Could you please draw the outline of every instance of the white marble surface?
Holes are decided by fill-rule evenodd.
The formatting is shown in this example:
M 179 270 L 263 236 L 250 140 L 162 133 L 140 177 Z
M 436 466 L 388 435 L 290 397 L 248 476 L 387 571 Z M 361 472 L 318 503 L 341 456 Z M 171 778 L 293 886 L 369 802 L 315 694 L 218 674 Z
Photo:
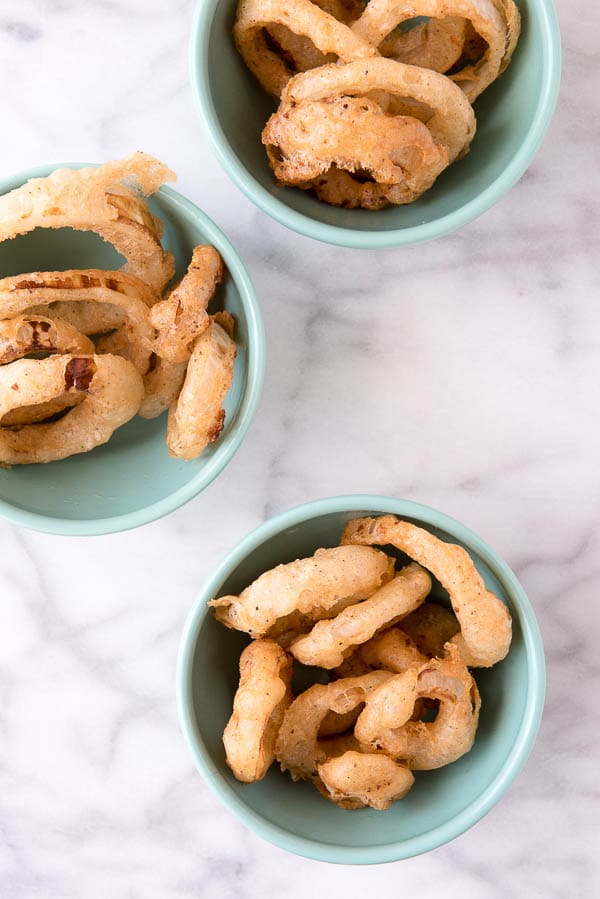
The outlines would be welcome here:
M 488 214 L 450 237 L 415 249 L 370 253 L 336 249 L 299 237 L 264 217 L 232 186 L 211 154 L 192 105 L 186 67 L 192 0 L 0 0 L 0 169 L 3 174 L 41 163 L 111 158 L 140 147 L 163 158 L 180 173 L 179 189 L 201 205 L 228 233 L 247 263 L 263 303 L 270 349 L 262 406 L 245 443 L 224 476 L 178 513 L 135 532 L 102 538 L 70 539 L 39 535 L 0 522 L 0 897 L 66 899 L 300 897 L 416 894 L 423 899 L 506 899 L 598 896 L 598 722 L 595 689 L 600 688 L 598 583 L 600 486 L 598 237 L 600 230 L 598 4 L 585 0 L 577 13 L 562 0 L 565 74 L 559 108 L 544 147 L 522 182 Z M 516 569 L 537 610 L 548 654 L 548 698 L 540 739 L 521 777 L 500 805 L 470 832 L 423 858 L 366 869 L 339 868 L 285 855 L 249 833 L 221 808 L 195 771 L 179 731 L 174 702 L 174 666 L 181 627 L 200 582 L 229 547 L 267 516 L 321 495 L 360 491 L 388 493 L 423 501 L 456 516 L 488 539 Z

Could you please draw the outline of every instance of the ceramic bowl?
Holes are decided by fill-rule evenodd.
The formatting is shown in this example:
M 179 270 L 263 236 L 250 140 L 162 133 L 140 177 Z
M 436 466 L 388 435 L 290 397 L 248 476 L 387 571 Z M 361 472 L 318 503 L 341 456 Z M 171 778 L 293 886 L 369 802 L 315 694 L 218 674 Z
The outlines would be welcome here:
M 238 349 L 233 384 L 225 402 L 225 427 L 219 440 L 191 463 L 169 458 L 165 442 L 166 414 L 150 422 L 137 417 L 115 433 L 106 445 L 59 462 L 0 469 L 0 514 L 14 523 L 47 532 L 70 535 L 100 534 L 133 528 L 168 514 L 198 494 L 221 473 L 241 444 L 256 409 L 262 384 L 264 361 L 264 333 L 259 305 L 251 281 L 236 251 L 215 224 L 195 204 L 168 187 L 163 187 L 150 199 L 150 209 L 164 221 L 163 244 L 174 253 L 178 277 L 185 272 L 194 245 L 211 242 L 221 253 L 229 274 L 219 290 L 219 301 L 235 316 Z M 53 230 L 37 229 L 31 233 L 0 244 L 0 278 L 28 271 L 79 268 L 119 268 L 125 260 L 95 234 L 67 229 Z M 59 166 L 44 166 L 0 181 L 0 195 L 21 185 L 27 179 L 46 175 Z
M 234 547 L 204 584 L 185 624 L 179 655 L 177 685 L 180 721 L 197 767 L 221 802 L 252 831 L 282 848 L 314 859 L 347 864 L 387 863 L 419 854 L 444 844 L 472 826 L 498 802 L 520 771 L 533 745 L 541 717 L 545 690 L 544 651 L 533 610 L 515 575 L 497 553 L 472 531 L 440 512 L 412 502 L 379 496 L 363 495 L 323 499 L 294 509 L 264 523 Z M 236 781 L 226 765 L 221 735 L 231 713 L 232 699 L 237 685 L 239 654 L 249 638 L 216 622 L 206 605 L 210 597 L 239 592 L 262 572 L 278 564 L 311 554 L 319 547 L 337 545 L 345 523 L 356 516 L 390 514 L 409 519 L 447 541 L 464 545 L 487 584 L 509 607 L 513 618 L 513 642 L 508 657 L 493 668 L 474 672 L 483 699 L 480 722 L 473 750 L 454 763 L 439 770 L 417 773 L 415 786 L 405 799 L 384 813 L 368 809 L 348 813 L 323 799 L 309 782 L 295 783 L 274 764 L 263 781 L 249 786 Z M 433 590 L 438 599 L 448 601 L 439 583 Z

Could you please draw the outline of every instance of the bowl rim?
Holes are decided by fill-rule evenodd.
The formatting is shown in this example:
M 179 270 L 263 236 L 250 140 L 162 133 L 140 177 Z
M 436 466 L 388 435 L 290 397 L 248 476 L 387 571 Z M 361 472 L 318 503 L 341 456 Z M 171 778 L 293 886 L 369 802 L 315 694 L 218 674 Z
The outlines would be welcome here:
M 555 109 L 561 78 L 561 39 L 557 17 L 551 0 L 527 0 L 537 12 L 543 31 L 543 63 L 538 102 L 525 139 L 503 172 L 477 196 L 457 209 L 435 220 L 410 227 L 376 231 L 344 228 L 319 221 L 293 209 L 277 197 L 268 192 L 240 162 L 230 145 L 221 126 L 209 89 L 208 46 L 215 9 L 222 0 L 198 0 L 193 18 L 189 48 L 190 77 L 195 104 L 214 153 L 228 176 L 255 206 L 279 223 L 304 236 L 331 244 L 358 249 L 378 249 L 415 245 L 449 234 L 480 216 L 500 200 L 523 175 L 541 146 Z
M 47 533 L 68 536 L 94 536 L 129 530 L 152 522 L 178 509 L 206 488 L 224 469 L 240 447 L 256 411 L 263 386 L 266 353 L 264 324 L 257 295 L 249 275 L 237 251 L 224 233 L 205 212 L 189 199 L 168 186 L 163 186 L 152 196 L 161 195 L 169 198 L 181 215 L 197 222 L 208 240 L 218 249 L 237 288 L 247 321 L 248 333 L 248 365 L 246 383 L 235 422 L 227 438 L 207 463 L 186 483 L 164 498 L 134 511 L 98 519 L 63 519 L 20 508 L 0 497 L 0 516 L 14 524 Z M 96 166 L 101 163 L 71 162 L 36 166 L 0 179 L 0 196 L 33 178 L 46 176 L 58 168 L 79 168 Z
M 228 810 L 253 832 L 280 848 L 314 860 L 345 864 L 376 864 L 401 860 L 432 850 L 459 836 L 476 823 L 501 799 L 524 765 L 534 744 L 543 712 L 545 693 L 545 665 L 543 644 L 533 608 L 516 576 L 505 561 L 481 538 L 457 520 L 431 507 L 409 500 L 380 495 L 358 494 L 328 497 L 294 507 L 262 523 L 233 547 L 203 585 L 186 619 L 179 648 L 176 677 L 177 708 L 181 727 L 197 768 L 212 791 Z M 421 523 L 443 529 L 475 551 L 490 568 L 519 610 L 527 660 L 528 689 L 524 712 L 516 740 L 496 777 L 481 794 L 458 814 L 438 827 L 407 840 L 393 842 L 381 847 L 351 847 L 328 844 L 295 835 L 263 818 L 243 802 L 215 766 L 197 728 L 193 713 L 191 673 L 197 636 L 209 612 L 207 600 L 217 594 L 223 582 L 249 553 L 281 531 L 299 523 L 329 513 L 351 512 L 358 509 L 373 510 L 417 519 Z

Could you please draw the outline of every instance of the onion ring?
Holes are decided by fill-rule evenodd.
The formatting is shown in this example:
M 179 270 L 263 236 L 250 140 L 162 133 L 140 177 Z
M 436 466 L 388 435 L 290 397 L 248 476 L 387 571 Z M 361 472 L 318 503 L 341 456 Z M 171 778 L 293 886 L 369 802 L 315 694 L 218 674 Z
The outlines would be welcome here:
M 457 647 L 447 643 L 448 658 L 430 660 L 420 669 L 412 668 L 393 677 L 367 697 L 365 707 L 355 724 L 355 736 L 361 743 L 383 751 L 392 758 L 405 760 L 412 770 L 431 770 L 452 763 L 472 748 L 478 723 L 480 699 L 476 684 L 460 657 Z M 434 722 L 410 721 L 415 701 L 424 698 L 439 700 L 439 709 Z
M 0 462 L 4 464 L 29 464 L 59 460 L 74 454 L 86 452 L 106 442 L 117 428 L 129 421 L 137 413 L 143 394 L 142 378 L 132 364 L 117 356 L 101 355 L 84 356 L 68 354 L 53 356 L 40 360 L 21 359 L 0 368 L 0 421 L 8 413 L 21 407 L 50 402 L 66 393 L 85 393 L 85 399 L 57 422 L 27 425 L 17 430 L 0 429 Z
M 292 75 L 295 61 L 285 60 L 286 52 L 273 35 L 267 36 L 274 26 L 283 26 L 291 34 L 307 38 L 324 57 L 330 54 L 346 63 L 356 59 L 372 57 L 377 53 L 375 48 L 352 32 L 346 25 L 311 0 L 296 0 L 292 3 L 287 0 L 241 0 L 238 7 L 236 20 L 233 31 L 237 48 L 247 66 L 267 92 L 277 99 Z M 289 36 L 284 32 L 284 44 L 289 42 Z M 321 61 L 320 56 L 309 61 Z M 303 44 L 304 53 L 307 45 Z
M 304 779 L 318 782 L 318 765 L 325 761 L 327 757 L 326 749 L 319 743 L 318 736 L 322 721 L 330 710 L 341 715 L 345 715 L 366 701 L 370 694 L 393 676 L 390 672 L 376 671 L 359 677 L 341 679 L 325 685 L 315 684 L 296 698 L 286 712 L 276 741 L 276 757 L 280 764 L 282 771 L 289 771 L 293 780 Z
M 433 70 L 445 74 L 462 58 L 467 32 L 467 20 L 460 17 L 448 17 L 443 19 L 430 18 L 427 22 L 418 24 L 407 31 L 393 30 L 381 43 L 378 49 L 381 55 L 403 63 Z
M 391 807 L 392 803 L 405 797 L 414 783 L 414 777 L 408 768 L 381 754 L 356 752 L 351 750 L 318 765 L 318 775 L 325 789 L 323 793 L 333 802 L 347 808 L 349 800 L 354 803 L 352 807 L 371 807 L 378 810 L 385 810 Z
M 434 19 L 459 18 L 469 20 L 477 33 L 486 43 L 485 51 L 481 59 L 472 64 L 468 63 L 450 76 L 461 87 L 468 99 L 472 102 L 490 85 L 507 66 L 517 41 L 520 28 L 520 16 L 512 0 L 419 0 L 418 4 L 410 0 L 370 0 L 362 15 L 352 26 L 352 32 L 377 48 L 400 23 L 421 15 Z
M 110 243 L 127 261 L 123 269 L 145 281 L 159 292 L 174 274 L 173 254 L 163 250 L 160 241 L 162 223 L 149 212 L 145 199 L 133 189 L 133 184 L 145 195 L 153 193 L 167 180 L 172 180 L 176 177 L 165 165 L 147 154 L 137 152 L 122 160 L 107 163 L 98 167 L 56 170 L 46 177 L 29 180 L 20 187 L 0 197 L 0 242 L 29 232 L 39 227 L 56 229 L 67 227 L 82 231 L 93 231 Z
M 342 535 L 342 544 L 375 545 L 391 545 L 404 552 L 432 573 L 448 592 L 454 612 L 462 630 L 450 640 L 459 647 L 462 658 L 469 667 L 490 667 L 505 657 L 510 647 L 512 631 L 510 615 L 507 608 L 492 592 L 488 591 L 470 556 L 462 547 L 444 542 L 425 530 L 409 522 L 399 520 L 393 514 L 376 518 L 355 519 L 347 524 Z
M 313 556 L 277 566 L 261 575 L 238 596 L 225 596 L 208 602 L 214 608 L 216 618 L 227 627 L 248 632 L 252 637 L 275 636 L 291 628 L 292 623 L 312 622 L 335 615 L 347 606 L 366 598 L 393 577 L 393 560 L 380 551 L 356 552 L 358 547 L 338 547 L 318 549 Z
M 217 440 L 224 426 L 225 412 L 222 405 L 233 379 L 236 345 L 222 325 L 224 313 L 220 319 L 212 318 L 208 328 L 196 338 L 192 354 L 188 364 L 184 382 L 177 400 L 170 406 L 167 427 L 167 446 L 171 456 L 188 460 L 198 457 L 209 444 Z
M 223 262 L 217 250 L 209 245 L 195 247 L 187 272 L 166 298 L 154 305 L 150 313 L 150 320 L 157 332 L 154 350 L 157 355 L 173 363 L 187 362 L 191 357 L 193 341 L 211 324 L 206 310 L 224 273 Z
M 292 700 L 291 686 L 292 660 L 273 640 L 256 640 L 249 644 L 241 654 L 239 665 L 240 679 L 233 703 L 233 712 L 223 734 L 223 742 L 226 753 L 226 760 L 236 779 L 249 784 L 262 779 L 275 758 L 275 742 L 285 712 Z
M 399 204 L 411 203 L 432 186 L 438 176 L 449 164 L 448 147 L 436 143 L 426 125 L 411 116 L 390 116 L 372 99 L 342 96 L 326 99 L 287 104 L 283 102 L 277 112 L 270 117 L 261 135 L 270 163 L 279 184 L 305 187 L 328 173 L 333 165 L 339 170 L 367 175 L 370 180 L 376 182 L 381 197 Z M 349 205 L 340 201 L 335 205 Z M 319 195 L 322 200 L 325 195 L 322 191 Z
M 393 624 L 414 610 L 425 598 L 431 590 L 431 577 L 419 564 L 411 563 L 400 571 L 395 578 L 383 586 L 368 599 L 344 609 L 335 618 L 317 622 L 308 634 L 299 636 L 288 647 L 289 652 L 304 665 L 311 665 L 329 669 L 339 666 L 358 644 L 366 643 L 377 631 Z
M 139 279 L 119 271 L 114 272 L 98 270 L 72 270 L 61 272 L 36 272 L 11 277 L 0 280 L 0 319 L 11 317 L 33 308 L 37 310 L 60 303 L 61 313 L 65 313 L 65 304 L 84 303 L 86 316 L 91 304 L 111 304 L 124 314 L 124 320 L 119 330 L 119 340 L 128 345 L 131 360 L 142 374 L 147 370 L 154 338 L 154 332 L 148 319 L 149 307 L 156 295 Z
M 95 350 L 93 342 L 70 325 L 63 322 L 42 316 L 20 315 L 12 319 L 0 320 L 0 366 L 33 353 L 46 352 L 94 354 Z

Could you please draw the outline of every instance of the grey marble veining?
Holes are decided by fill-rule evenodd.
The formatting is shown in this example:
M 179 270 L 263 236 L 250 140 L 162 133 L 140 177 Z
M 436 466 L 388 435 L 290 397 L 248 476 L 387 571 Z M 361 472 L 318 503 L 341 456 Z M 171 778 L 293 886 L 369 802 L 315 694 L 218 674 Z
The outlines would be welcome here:
M 586 0 L 578 8 L 559 0 L 566 66 L 558 109 L 545 144 L 526 176 L 496 207 L 458 233 L 428 245 L 398 251 L 356 252 L 318 244 L 287 231 L 258 212 L 225 177 L 209 149 L 193 107 L 186 69 L 191 0 L 2 0 L 0 7 L 0 161 L 3 174 L 42 163 L 111 158 L 140 147 L 165 159 L 179 174 L 178 186 L 223 227 L 248 265 L 263 305 L 268 337 L 268 369 L 260 410 L 240 452 L 219 480 L 180 511 L 139 531 L 94 539 L 47 537 L 0 523 L 0 896 L 9 899 L 117 899 L 135 897 L 231 899 L 414 894 L 431 899 L 554 899 L 597 896 L 600 883 L 597 690 L 600 686 L 599 523 L 600 221 L 598 5 Z M 540 736 L 524 772 L 499 806 L 468 833 L 429 855 L 392 865 L 360 869 L 327 866 L 287 855 L 251 835 L 223 810 L 195 772 L 177 725 L 173 688 L 176 653 L 183 621 L 200 583 L 223 553 L 265 517 L 320 495 L 359 491 L 396 494 L 434 505 L 479 531 L 514 567 L 536 608 L 548 655 L 548 699 Z

